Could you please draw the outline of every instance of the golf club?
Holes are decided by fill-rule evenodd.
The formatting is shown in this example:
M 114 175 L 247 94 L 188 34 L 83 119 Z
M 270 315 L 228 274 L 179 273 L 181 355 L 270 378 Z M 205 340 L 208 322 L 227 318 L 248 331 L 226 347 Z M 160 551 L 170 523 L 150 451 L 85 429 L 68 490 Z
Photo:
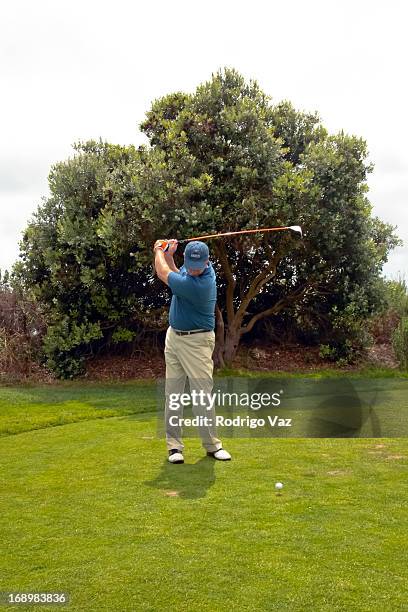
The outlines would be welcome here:
M 303 239 L 303 234 L 301 226 L 297 225 L 291 226 L 283 226 L 271 228 L 263 228 L 247 230 L 234 231 L 215 234 L 205 235 L 183 239 L 176 241 L 180 244 L 197 240 L 202 240 L 246 234 L 257 233 L 273 232 L 278 231 L 284 231 L 289 230 L 298 233 Z M 135 256 L 131 251 L 130 256 Z

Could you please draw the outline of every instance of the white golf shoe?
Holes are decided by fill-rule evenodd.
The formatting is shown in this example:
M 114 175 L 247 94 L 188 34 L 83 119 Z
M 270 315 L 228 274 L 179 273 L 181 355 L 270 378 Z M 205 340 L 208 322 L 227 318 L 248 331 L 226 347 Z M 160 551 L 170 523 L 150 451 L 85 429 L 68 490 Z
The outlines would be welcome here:
M 218 449 L 218 450 L 213 452 L 207 451 L 207 455 L 221 461 L 227 461 L 231 460 L 231 456 L 229 452 L 222 448 Z
M 184 458 L 181 450 L 177 449 L 171 449 L 169 452 L 168 461 L 173 464 L 180 464 L 184 463 Z

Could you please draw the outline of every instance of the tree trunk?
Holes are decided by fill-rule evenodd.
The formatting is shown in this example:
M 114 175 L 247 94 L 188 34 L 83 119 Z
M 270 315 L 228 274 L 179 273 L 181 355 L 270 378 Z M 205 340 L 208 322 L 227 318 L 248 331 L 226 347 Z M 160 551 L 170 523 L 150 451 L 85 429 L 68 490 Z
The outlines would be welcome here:
M 238 349 L 240 338 L 242 333 L 240 317 L 236 317 L 233 325 L 225 326 L 223 314 L 218 305 L 216 305 L 215 313 L 216 323 L 216 344 L 214 354 L 213 356 L 215 365 L 221 368 L 226 367 L 230 367 Z
M 223 313 L 217 304 L 215 308 L 216 332 L 216 343 L 213 357 L 215 365 L 221 368 L 230 367 L 238 349 L 239 344 L 242 333 L 242 315 L 237 313 L 232 314 L 233 319 L 225 324 Z
M 231 367 L 234 358 L 238 349 L 240 339 L 241 335 L 241 327 L 231 327 L 227 329 L 225 336 L 225 343 L 223 356 L 224 362 L 227 367 Z

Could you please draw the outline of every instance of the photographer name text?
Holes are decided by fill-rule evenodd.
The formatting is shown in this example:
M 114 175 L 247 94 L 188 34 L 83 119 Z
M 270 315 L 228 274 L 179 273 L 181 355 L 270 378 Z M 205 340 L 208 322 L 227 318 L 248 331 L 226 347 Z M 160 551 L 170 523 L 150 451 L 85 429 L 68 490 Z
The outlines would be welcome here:
M 180 417 L 176 415 L 169 416 L 169 424 L 174 427 L 210 427 L 214 426 L 221 427 L 242 427 L 252 429 L 261 428 L 266 426 L 271 427 L 292 427 L 292 418 L 282 418 L 277 415 L 269 415 L 267 419 L 250 417 L 246 416 L 244 417 L 238 416 L 230 418 L 218 415 L 213 418 L 206 416 L 199 416 L 188 418 Z

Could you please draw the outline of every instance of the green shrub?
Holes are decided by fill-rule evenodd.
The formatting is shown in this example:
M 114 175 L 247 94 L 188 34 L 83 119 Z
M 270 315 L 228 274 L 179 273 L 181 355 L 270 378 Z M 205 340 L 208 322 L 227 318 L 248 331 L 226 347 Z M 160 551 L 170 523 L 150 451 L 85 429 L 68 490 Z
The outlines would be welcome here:
M 402 369 L 408 370 L 408 317 L 402 317 L 399 324 L 394 331 L 392 340 L 393 344 L 394 351 Z
M 395 311 L 400 317 L 408 316 L 408 288 L 406 282 L 404 278 L 401 277 L 397 280 L 392 280 L 386 281 L 386 292 L 387 300 L 389 308 Z
M 118 327 L 113 333 L 111 339 L 113 343 L 127 342 L 131 342 L 135 337 L 137 333 L 133 331 L 128 329 L 124 329 L 123 327 Z
M 335 359 L 335 350 L 327 344 L 321 344 L 319 348 L 319 354 L 320 358 L 324 359 L 333 360 Z
M 84 322 L 79 324 L 71 320 L 66 316 L 48 327 L 44 340 L 43 346 L 47 367 L 56 374 L 59 378 L 72 379 L 84 372 L 84 367 L 85 355 L 84 346 L 88 345 L 92 341 L 102 337 L 102 332 L 99 323 Z

